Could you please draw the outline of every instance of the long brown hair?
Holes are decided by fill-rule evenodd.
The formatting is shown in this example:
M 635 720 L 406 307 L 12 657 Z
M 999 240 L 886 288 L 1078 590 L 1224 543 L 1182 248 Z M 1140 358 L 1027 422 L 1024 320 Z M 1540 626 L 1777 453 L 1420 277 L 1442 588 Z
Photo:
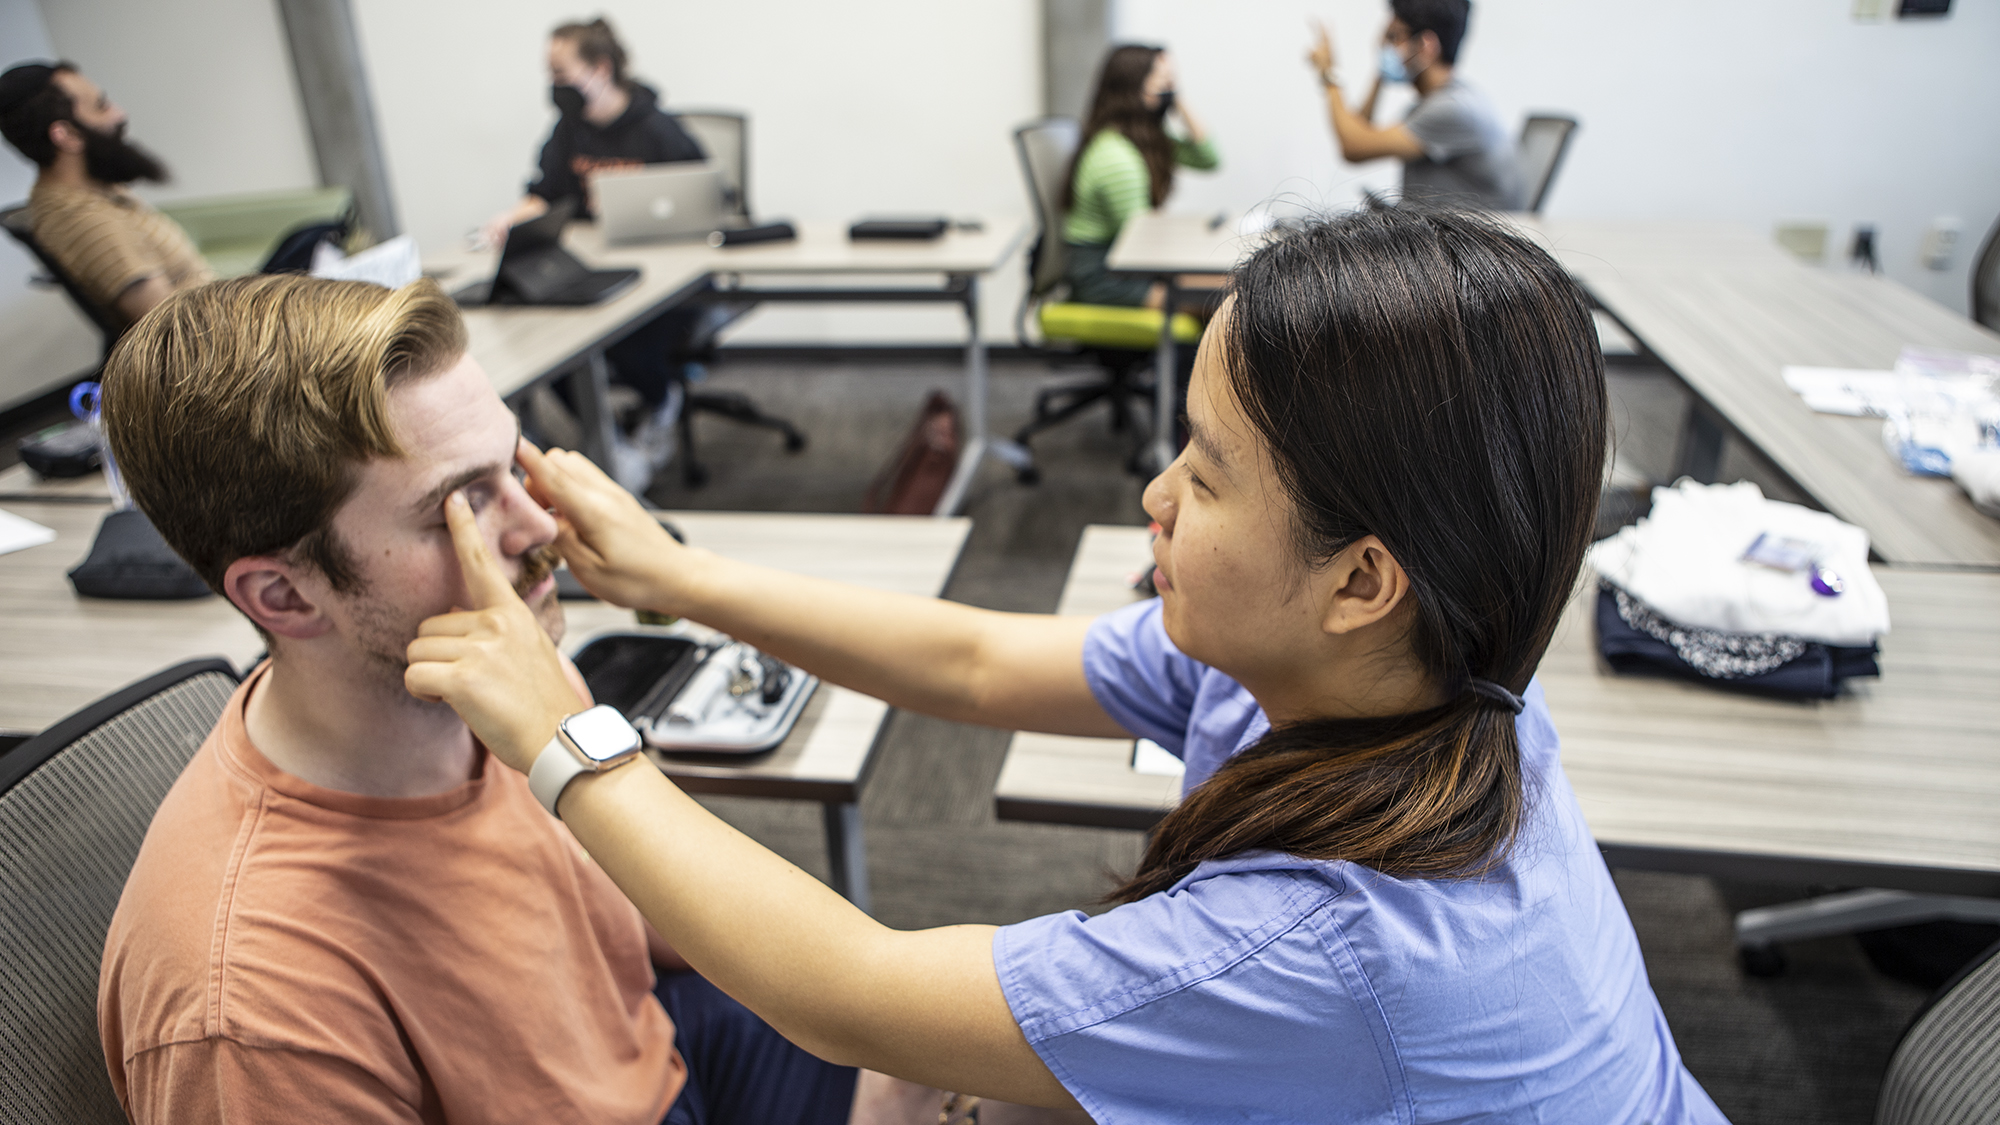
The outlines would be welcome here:
M 1146 106 L 1143 86 L 1162 48 L 1137 45 L 1122 45 L 1111 49 L 1102 65 L 1077 151 L 1073 157 L 1064 184 L 1061 207 L 1066 211 L 1075 207 L 1074 187 L 1077 167 L 1091 140 L 1105 129 L 1114 129 L 1132 142 L 1144 158 L 1149 175 L 1151 204 L 1158 208 L 1171 192 L 1174 175 L 1173 144 L 1164 129 L 1161 115 Z
M 1503 858 L 1522 818 L 1524 794 L 1514 715 L 1468 687 L 1474 676 L 1525 691 L 1573 589 L 1593 527 L 1606 445 L 1606 398 L 1601 357 L 1584 297 L 1547 253 L 1490 219 L 1407 204 L 1316 223 L 1256 252 L 1233 278 L 1234 307 L 1220 340 L 1231 388 L 1268 449 L 1293 512 L 1293 540 L 1300 565 L 1318 567 L 1361 536 L 1377 535 L 1408 574 L 1416 610 L 1408 641 L 1411 656 L 1447 692 L 1447 702 L 1426 711 L 1366 720 L 1319 719 L 1280 726 L 1225 764 L 1159 824 L 1138 872 L 1112 898 L 1128 902 L 1170 888 L 1203 861 L 1263 848 L 1319 860 L 1347 860 L 1397 877 L 1446 878 L 1482 874 Z
M 606 63 L 611 67 L 613 82 L 622 87 L 629 86 L 627 71 L 627 52 L 606 19 L 600 17 L 588 23 L 574 22 L 558 26 L 551 34 L 551 38 L 563 39 L 571 43 L 581 61 L 592 67 Z

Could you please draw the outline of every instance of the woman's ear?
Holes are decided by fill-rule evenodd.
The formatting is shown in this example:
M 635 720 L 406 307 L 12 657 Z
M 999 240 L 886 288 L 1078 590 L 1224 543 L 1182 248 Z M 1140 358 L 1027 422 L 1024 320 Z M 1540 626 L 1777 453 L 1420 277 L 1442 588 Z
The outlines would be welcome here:
M 1369 535 L 1351 544 L 1337 555 L 1322 577 L 1326 594 L 1321 622 L 1322 631 L 1336 635 L 1347 634 L 1384 620 L 1391 615 L 1404 600 L 1410 585 L 1407 575 L 1379 538 Z
M 320 636 L 331 628 L 332 622 L 298 582 L 300 568 L 288 560 L 271 556 L 252 556 L 237 560 L 228 567 L 223 578 L 223 594 L 242 612 L 261 628 L 273 635 L 302 640 Z

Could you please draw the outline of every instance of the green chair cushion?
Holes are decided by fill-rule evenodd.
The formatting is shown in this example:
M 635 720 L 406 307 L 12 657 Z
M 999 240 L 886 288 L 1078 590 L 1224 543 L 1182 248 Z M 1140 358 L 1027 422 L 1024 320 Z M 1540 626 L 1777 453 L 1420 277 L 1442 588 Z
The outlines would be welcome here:
M 326 187 L 177 201 L 160 205 L 159 209 L 184 228 L 210 266 L 223 277 L 255 272 L 276 248 L 282 237 L 305 223 L 335 221 L 349 210 L 353 194 L 346 187 Z
M 1155 348 L 1160 341 L 1163 313 L 1159 310 L 1139 307 L 1094 305 L 1068 302 L 1042 303 L 1038 308 L 1040 329 L 1046 339 L 1073 342 L 1084 346 L 1144 350 Z M 1187 313 L 1175 313 L 1173 320 L 1173 337 L 1179 343 L 1193 343 L 1200 338 L 1201 324 Z

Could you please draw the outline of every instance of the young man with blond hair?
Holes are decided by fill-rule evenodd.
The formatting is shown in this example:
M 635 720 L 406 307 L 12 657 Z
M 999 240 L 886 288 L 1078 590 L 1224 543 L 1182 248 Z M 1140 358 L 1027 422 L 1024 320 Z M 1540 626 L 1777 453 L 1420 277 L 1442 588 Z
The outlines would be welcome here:
M 104 372 L 107 435 L 136 502 L 175 549 L 268 638 L 272 658 L 249 675 L 156 814 L 112 922 L 101 971 L 99 1024 L 113 1085 L 133 1122 L 312 1121 L 701 1123 L 710 1121 L 845 1122 L 855 1073 L 804 1054 L 691 972 L 654 975 L 644 921 L 512 770 L 497 768 L 448 706 L 416 700 L 404 687 L 405 651 L 423 619 L 469 603 L 444 514 L 447 498 L 464 497 L 490 550 L 553 640 L 564 628 L 552 574 L 556 523 L 515 477 L 519 425 L 470 356 L 456 306 L 427 280 L 398 290 L 288 275 L 217 282 L 171 296 L 122 340 Z

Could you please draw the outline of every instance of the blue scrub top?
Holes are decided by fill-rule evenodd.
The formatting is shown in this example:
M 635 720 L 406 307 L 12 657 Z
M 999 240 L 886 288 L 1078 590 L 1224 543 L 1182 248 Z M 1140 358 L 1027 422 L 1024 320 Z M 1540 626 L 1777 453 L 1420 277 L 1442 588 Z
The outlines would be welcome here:
M 1398 879 L 1358 865 L 1257 852 L 1205 863 L 1167 892 L 1090 917 L 1077 910 L 1001 928 L 993 939 L 996 968 L 1011 1011 L 1042 1060 L 1099 1124 L 1221 1121 L 1707 1123 L 1725 1119 L 1683 1065 L 1648 982 L 1634 932 L 1559 764 L 1557 739 L 1538 680 L 1517 723 L 1528 798 L 1523 826 L 1509 857 L 1490 875 L 1462 880 Z M 1178 652 L 1164 632 L 1157 600 L 1100 617 L 1085 640 L 1085 674 L 1098 701 L 1122 726 L 1183 756 L 1190 788 L 1269 728 L 1263 712 L 1240 684 Z

